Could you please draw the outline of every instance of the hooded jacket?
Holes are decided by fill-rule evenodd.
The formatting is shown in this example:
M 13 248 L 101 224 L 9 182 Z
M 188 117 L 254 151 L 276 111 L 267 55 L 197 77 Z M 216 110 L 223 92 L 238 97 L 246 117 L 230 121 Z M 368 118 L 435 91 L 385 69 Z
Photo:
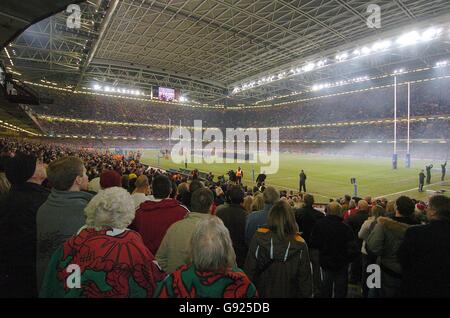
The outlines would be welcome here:
M 85 218 L 84 209 L 94 195 L 81 191 L 76 192 L 68 191 L 62 191 L 53 189 L 47 199 L 37 212 L 37 255 L 36 259 L 37 265 L 36 269 L 37 275 L 38 291 L 39 289 L 48 264 L 53 254 L 67 239 L 76 234 L 81 227 L 85 225 Z
M 251 242 L 244 267 L 244 270 L 252 282 L 254 282 L 260 296 L 267 298 L 284 298 L 311 297 L 312 293 L 312 278 L 309 255 L 307 245 L 299 233 L 287 241 L 280 241 L 272 231 L 266 227 L 260 227 L 255 234 Z
M 189 210 L 174 199 L 168 198 L 157 201 L 146 201 L 141 203 L 136 213 L 134 221 L 130 226 L 130 228 L 140 233 L 143 239 L 144 243 L 154 256 L 157 252 L 159 247 L 169 227 L 174 223 L 185 218 L 189 212 Z
M 385 217 L 378 217 L 377 223 L 367 239 L 366 244 L 367 247 L 373 254 L 378 255 L 378 263 L 384 271 L 388 271 L 392 274 L 400 276 L 402 272 L 400 264 L 397 257 L 397 252 L 403 240 L 406 230 L 412 225 L 417 224 L 412 218 L 398 217 L 389 218 Z

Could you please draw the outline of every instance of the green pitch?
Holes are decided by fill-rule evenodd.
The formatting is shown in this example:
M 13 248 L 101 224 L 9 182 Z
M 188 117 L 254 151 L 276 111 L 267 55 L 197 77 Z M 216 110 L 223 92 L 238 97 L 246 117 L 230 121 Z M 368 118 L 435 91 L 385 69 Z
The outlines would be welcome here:
M 298 155 L 284 153 L 280 155 L 280 165 L 278 173 L 267 176 L 266 184 L 282 189 L 298 191 L 298 174 L 302 168 L 307 175 L 307 192 L 312 193 L 316 196 L 316 201 L 326 202 L 330 198 L 340 197 L 346 194 L 353 195 L 353 185 L 349 183 L 352 176 L 357 180 L 359 196 L 371 195 L 373 197 L 379 197 L 383 196 L 393 200 L 400 195 L 407 195 L 419 199 L 427 199 L 429 195 L 425 190 L 438 190 L 443 189 L 450 192 L 450 180 L 447 176 L 445 184 L 440 184 L 441 170 L 439 165 L 443 162 L 433 161 L 421 161 L 412 159 L 412 167 L 408 169 L 404 168 L 403 158 L 399 158 L 399 169 L 392 171 L 391 160 L 387 158 L 374 159 L 360 158 L 360 159 L 312 155 Z M 196 168 L 201 171 L 207 172 L 211 171 L 215 176 L 222 175 L 226 176 L 226 172 L 231 169 L 235 170 L 239 166 L 244 170 L 244 184 L 253 186 L 252 177 L 252 169 L 255 169 L 255 178 L 259 172 L 259 165 L 246 163 L 222 164 L 193 164 L 188 164 L 188 169 Z M 142 157 L 142 162 L 149 165 L 165 169 L 174 168 L 184 168 L 184 164 L 175 164 L 170 159 L 158 158 L 159 151 L 145 150 Z M 421 193 L 417 192 L 418 182 L 418 176 L 420 169 L 424 169 L 425 165 L 431 163 L 436 167 L 432 171 L 431 185 L 424 187 L 425 192 Z

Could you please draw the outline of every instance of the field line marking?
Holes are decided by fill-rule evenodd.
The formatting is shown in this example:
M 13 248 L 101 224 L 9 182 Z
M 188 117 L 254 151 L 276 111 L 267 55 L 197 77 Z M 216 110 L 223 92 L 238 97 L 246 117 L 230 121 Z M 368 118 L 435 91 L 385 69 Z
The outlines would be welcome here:
M 397 192 L 389 194 L 387 194 L 375 197 L 375 199 L 376 199 L 380 198 L 394 195 L 399 194 L 416 190 L 418 190 L 418 185 L 417 187 L 407 190 Z M 442 184 L 448 181 L 449 180 L 443 180 L 445 181 L 441 181 L 427 185 L 424 185 L 423 189 L 424 188 L 425 188 L 436 185 Z

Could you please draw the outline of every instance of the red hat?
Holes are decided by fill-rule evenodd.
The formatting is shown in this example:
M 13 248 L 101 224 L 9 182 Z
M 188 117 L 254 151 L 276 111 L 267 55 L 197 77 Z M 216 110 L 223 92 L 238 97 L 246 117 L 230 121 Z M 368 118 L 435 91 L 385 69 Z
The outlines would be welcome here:
M 425 210 L 426 208 L 426 206 L 425 205 L 421 203 L 417 203 L 416 206 L 417 209 L 421 210 Z
M 103 172 L 102 173 L 100 177 L 100 185 L 102 189 L 105 189 L 113 187 L 120 187 L 122 186 L 121 177 L 116 171 L 111 170 L 107 170 Z

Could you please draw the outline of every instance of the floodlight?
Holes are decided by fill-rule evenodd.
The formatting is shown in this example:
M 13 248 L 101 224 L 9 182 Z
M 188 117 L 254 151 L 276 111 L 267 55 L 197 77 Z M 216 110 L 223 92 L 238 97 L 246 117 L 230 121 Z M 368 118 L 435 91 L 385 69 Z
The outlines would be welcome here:
M 422 41 L 430 41 L 439 37 L 442 32 L 442 28 L 434 28 L 432 27 L 423 32 L 421 38 Z
M 396 42 L 401 46 L 406 46 L 414 44 L 418 42 L 421 38 L 420 34 L 416 31 L 412 31 L 402 35 L 398 38 Z
M 308 72 L 313 70 L 315 67 L 314 63 L 308 63 L 308 64 L 302 67 L 302 69 L 304 72 Z
M 371 53 L 371 49 L 367 47 L 363 47 L 361 50 L 362 54 L 366 55 Z

